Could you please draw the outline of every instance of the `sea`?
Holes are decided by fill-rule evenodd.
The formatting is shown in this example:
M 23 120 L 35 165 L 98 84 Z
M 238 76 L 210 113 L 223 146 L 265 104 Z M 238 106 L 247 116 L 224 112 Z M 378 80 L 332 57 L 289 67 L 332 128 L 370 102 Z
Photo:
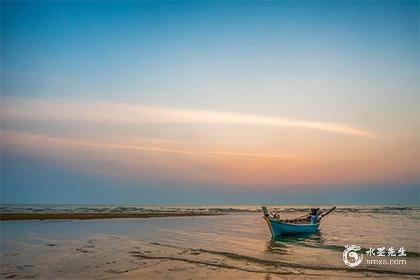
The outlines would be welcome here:
M 148 260 L 175 261 L 181 266 L 184 261 L 203 269 L 210 268 L 248 273 L 254 279 L 310 279 L 376 278 L 387 279 L 420 279 L 420 205 L 338 205 L 336 210 L 322 220 L 319 232 L 308 235 L 273 239 L 259 206 L 255 205 L 97 205 L 4 205 L 0 206 L 0 213 L 99 213 L 180 212 L 204 212 L 222 215 L 183 217 L 166 217 L 131 219 L 0 221 L 1 279 L 113 279 L 117 275 L 124 280 L 124 273 L 145 269 Z M 281 218 L 291 218 L 307 214 L 312 205 L 267 205 L 268 209 L 278 211 Z M 315 205 L 322 209 L 329 209 L 332 205 Z M 166 278 L 175 272 L 165 271 L 165 276 L 156 279 Z

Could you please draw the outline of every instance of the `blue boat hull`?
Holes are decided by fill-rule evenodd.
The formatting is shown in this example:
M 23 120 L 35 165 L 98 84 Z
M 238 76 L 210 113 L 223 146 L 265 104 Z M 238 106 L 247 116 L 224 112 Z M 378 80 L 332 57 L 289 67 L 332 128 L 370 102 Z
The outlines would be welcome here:
M 281 221 L 269 218 L 265 218 L 269 226 L 273 238 L 290 235 L 297 235 L 313 233 L 317 232 L 319 229 L 319 223 L 313 224 L 293 224 L 281 222 Z

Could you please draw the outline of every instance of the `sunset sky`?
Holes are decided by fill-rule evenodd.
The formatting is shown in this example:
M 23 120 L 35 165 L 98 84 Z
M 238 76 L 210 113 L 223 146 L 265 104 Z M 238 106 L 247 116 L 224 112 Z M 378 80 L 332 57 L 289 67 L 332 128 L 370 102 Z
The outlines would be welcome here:
M 1 1 L 1 203 L 44 203 L 225 204 L 233 203 L 310 204 L 419 203 L 419 73 L 419 6 L 417 1 L 348 1 L 170 2 L 9 2 Z

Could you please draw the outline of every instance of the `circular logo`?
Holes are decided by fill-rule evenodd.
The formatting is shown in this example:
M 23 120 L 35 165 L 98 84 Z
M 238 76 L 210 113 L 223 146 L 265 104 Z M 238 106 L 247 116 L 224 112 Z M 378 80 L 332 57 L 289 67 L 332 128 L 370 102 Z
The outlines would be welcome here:
M 362 262 L 363 258 L 363 254 L 358 254 L 357 251 L 358 251 L 362 248 L 360 246 L 354 245 L 345 245 L 346 248 L 343 253 L 343 261 L 347 266 L 351 267 L 355 267 L 359 265 Z

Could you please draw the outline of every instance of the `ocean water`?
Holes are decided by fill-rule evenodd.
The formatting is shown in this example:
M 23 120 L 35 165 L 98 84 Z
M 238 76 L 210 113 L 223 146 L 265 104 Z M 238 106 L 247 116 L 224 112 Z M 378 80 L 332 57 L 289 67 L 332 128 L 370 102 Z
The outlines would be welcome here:
M 323 219 L 319 233 L 303 236 L 282 238 L 278 240 L 272 240 L 268 227 L 257 206 L 178 206 L 52 205 L 1 205 L 1 212 L 115 212 L 170 211 L 203 211 L 224 213 L 219 216 L 193 217 L 178 217 L 137 219 L 21 221 L 0 221 L 1 277 L 5 278 L 11 275 L 16 278 L 32 277 L 37 278 L 105 278 L 115 272 L 122 273 L 141 268 L 144 263 L 139 260 L 157 259 L 198 262 L 204 265 L 266 275 L 288 274 L 305 279 L 309 277 L 331 278 L 347 276 L 356 277 L 410 278 L 420 279 L 420 206 L 338 206 L 336 211 Z M 347 244 L 361 246 L 359 253 L 364 253 L 364 261 L 356 267 L 347 267 L 343 261 L 343 252 Z M 369 257 L 366 252 L 369 248 L 399 249 L 403 246 L 406 256 Z M 270 206 L 279 209 L 283 218 L 290 218 L 305 214 L 310 206 Z M 365 263 L 369 259 L 383 260 L 372 264 Z M 316 206 L 323 209 L 331 206 Z M 394 260 L 400 260 L 395 263 L 389 263 Z
M 183 205 L 179 206 L 173 205 L 86 205 L 44 204 L 4 204 L 0 206 L 0 213 L 133 213 L 156 212 L 189 212 L 193 211 L 202 212 L 220 213 L 239 212 L 255 212 L 260 211 L 260 206 L 240 205 L 231 206 L 223 205 L 202 205 L 198 206 L 194 205 Z

